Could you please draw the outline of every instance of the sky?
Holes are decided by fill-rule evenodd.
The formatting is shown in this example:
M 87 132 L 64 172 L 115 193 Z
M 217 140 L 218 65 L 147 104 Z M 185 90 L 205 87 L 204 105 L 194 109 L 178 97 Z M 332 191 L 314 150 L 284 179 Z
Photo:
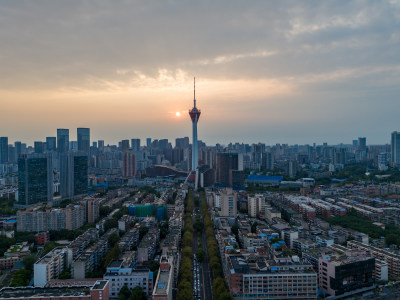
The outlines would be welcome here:
M 9 143 L 19 140 L 32 144 L 36 140 L 45 140 L 45 136 L 56 136 L 56 128 L 70 128 L 70 140 L 76 139 L 76 127 L 91 127 L 91 140 L 105 139 L 106 144 L 114 144 L 123 139 L 138 138 L 167 138 L 173 141 L 177 137 L 191 136 L 191 122 L 187 112 L 193 105 L 193 77 L 196 76 L 196 100 L 202 112 L 198 126 L 198 137 L 208 144 L 236 142 L 276 144 L 348 143 L 360 136 L 367 136 L 367 144 L 390 143 L 390 132 L 400 129 L 400 1 L 241 1 L 231 0 L 209 1 L 168 1 L 38 0 L 0 1 L 0 136 L 9 136 Z

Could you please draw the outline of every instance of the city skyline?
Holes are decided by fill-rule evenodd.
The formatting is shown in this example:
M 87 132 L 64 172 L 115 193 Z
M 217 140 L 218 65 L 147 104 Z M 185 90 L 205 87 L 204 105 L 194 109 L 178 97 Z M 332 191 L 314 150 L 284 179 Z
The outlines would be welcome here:
M 198 77 L 198 96 L 204 113 L 198 130 L 199 138 L 209 144 L 241 141 L 248 143 L 330 143 L 350 142 L 359 136 L 366 136 L 370 144 L 390 143 L 390 132 L 400 129 L 397 112 L 400 108 L 399 96 L 400 62 L 400 37 L 398 31 L 400 7 L 398 2 L 311 2 L 247 3 L 238 2 L 202 3 L 157 2 L 147 3 L 117 3 L 108 1 L 68 2 L 5 2 L 1 7 L 0 35 L 4 42 L 0 54 L 0 97 L 2 105 L 1 136 L 10 136 L 10 141 L 21 140 L 31 143 L 53 135 L 56 128 L 91 127 L 93 140 L 103 139 L 112 144 L 127 137 L 173 138 L 190 135 L 190 123 L 186 116 L 192 92 L 192 77 Z

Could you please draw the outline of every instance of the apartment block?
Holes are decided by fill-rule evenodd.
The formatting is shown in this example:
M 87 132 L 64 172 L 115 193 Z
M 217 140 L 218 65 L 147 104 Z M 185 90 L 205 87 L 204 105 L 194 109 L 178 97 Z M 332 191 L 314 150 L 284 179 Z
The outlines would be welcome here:
M 67 268 L 71 265 L 72 259 L 72 251 L 67 248 L 55 248 L 37 261 L 34 265 L 34 287 L 43 287 L 49 280 L 58 278 L 59 275 Z
M 389 279 L 397 278 L 400 274 L 400 255 L 391 252 L 377 247 L 364 244 L 358 241 L 348 241 L 347 246 L 352 249 L 358 249 L 364 251 L 369 255 L 373 256 L 375 259 L 386 262 L 388 265 L 388 273 Z

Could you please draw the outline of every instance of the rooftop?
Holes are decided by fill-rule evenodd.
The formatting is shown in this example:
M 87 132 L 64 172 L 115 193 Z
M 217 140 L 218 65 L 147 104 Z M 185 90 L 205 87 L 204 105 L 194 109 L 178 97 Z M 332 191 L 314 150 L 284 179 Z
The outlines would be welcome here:
M 90 294 L 89 287 L 83 286 L 85 287 L 74 287 L 68 286 L 70 287 L 51 287 L 47 288 L 35 287 L 16 287 L 14 288 L 10 287 L 6 287 L 0 290 L 0 299 L 7 299 L 14 298 L 25 299 L 29 299 L 33 297 L 33 296 L 46 298 L 51 297 L 59 297 L 64 296 L 62 297 L 75 296 L 85 296 Z

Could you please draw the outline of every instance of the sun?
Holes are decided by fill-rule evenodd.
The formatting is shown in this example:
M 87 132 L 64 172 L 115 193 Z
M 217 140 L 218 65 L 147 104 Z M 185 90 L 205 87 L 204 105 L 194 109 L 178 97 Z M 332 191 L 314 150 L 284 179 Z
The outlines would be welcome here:
M 181 113 L 180 112 L 176 112 L 176 117 L 180 117 L 181 115 Z

